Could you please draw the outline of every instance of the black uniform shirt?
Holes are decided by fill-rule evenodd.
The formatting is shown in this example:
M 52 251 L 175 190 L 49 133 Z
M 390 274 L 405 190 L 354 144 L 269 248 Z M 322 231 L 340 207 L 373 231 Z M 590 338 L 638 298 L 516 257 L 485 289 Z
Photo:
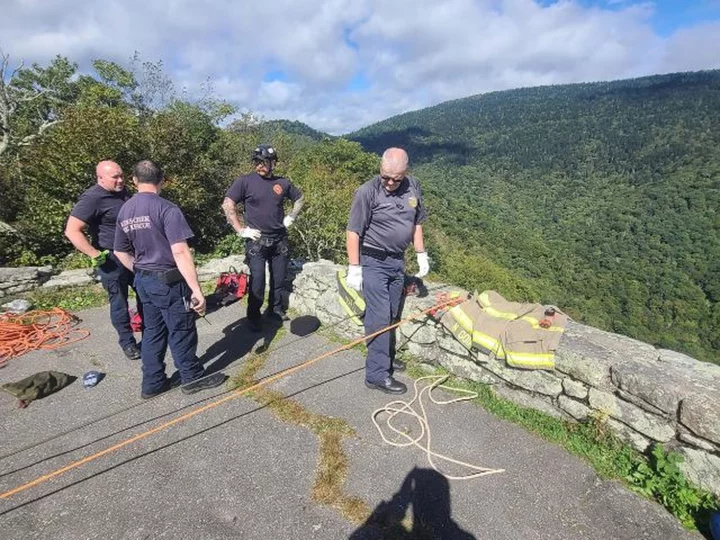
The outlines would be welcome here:
M 422 198 L 421 187 L 414 177 L 406 177 L 395 191 L 389 191 L 384 188 L 381 178 L 377 176 L 362 185 L 356 190 L 351 208 L 347 230 L 359 234 L 362 245 L 397 253 L 403 252 L 413 240 L 414 228 L 426 220 L 427 214 Z
M 96 184 L 84 192 L 72 209 L 70 215 L 82 221 L 88 225 L 91 245 L 97 250 L 112 250 L 114 241 L 117 218 L 119 210 L 130 197 L 129 193 L 124 189 L 120 192 L 114 192 L 106 190 L 98 184 Z
M 153 193 L 143 192 L 135 195 L 120 209 L 113 248 L 118 252 L 134 253 L 136 268 L 147 270 L 169 270 L 175 268 L 176 264 L 171 249 L 171 245 L 192 238 L 194 235 L 180 209 L 174 204 Z
M 283 202 L 287 198 L 294 202 L 302 197 L 301 191 L 286 178 L 273 176 L 266 179 L 255 173 L 253 173 L 236 179 L 224 195 L 237 204 L 241 202 L 244 206 L 244 219 L 247 226 L 260 230 L 262 234 L 273 235 L 283 235 L 287 233 L 283 224 L 284 214 Z

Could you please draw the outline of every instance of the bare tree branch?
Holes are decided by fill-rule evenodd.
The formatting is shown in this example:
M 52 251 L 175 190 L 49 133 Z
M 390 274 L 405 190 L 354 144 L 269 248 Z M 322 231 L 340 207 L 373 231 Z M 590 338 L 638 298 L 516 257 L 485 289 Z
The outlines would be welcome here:
M 58 101 L 53 97 L 54 96 L 49 95 L 47 90 L 42 90 L 35 94 L 19 98 L 18 98 L 17 102 L 23 102 L 25 103 L 33 101 L 38 98 L 42 96 L 46 96 L 50 99 Z
M 38 137 L 44 133 L 47 129 L 56 124 L 60 123 L 60 120 L 46 120 L 40 126 L 37 133 L 24 137 L 18 144 L 18 146 L 27 146 Z
M 51 74 L 50 80 L 42 82 L 31 78 L 19 85 L 15 82 L 25 66 L 24 61 L 20 61 L 8 76 L 10 61 L 10 55 L 0 50 L 0 136 L 0 157 L 13 145 L 27 146 L 51 127 L 60 122 L 53 113 L 52 107 L 47 107 L 48 102 L 60 105 L 65 101 L 56 95 L 56 86 L 63 82 L 58 74 Z M 14 117 L 19 107 L 31 103 L 38 103 L 33 112 L 31 108 L 28 113 L 35 116 L 37 124 L 35 133 L 21 137 L 14 129 Z

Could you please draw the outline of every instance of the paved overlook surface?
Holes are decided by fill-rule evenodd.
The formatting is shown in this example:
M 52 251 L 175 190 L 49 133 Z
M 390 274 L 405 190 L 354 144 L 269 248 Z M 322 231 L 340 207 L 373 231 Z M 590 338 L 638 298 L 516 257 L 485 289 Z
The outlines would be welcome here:
M 431 469 L 423 452 L 416 448 L 400 449 L 384 444 L 371 420 L 371 413 L 393 399 L 363 386 L 362 353 L 346 350 L 269 386 L 294 400 L 310 412 L 343 419 L 357 432 L 342 440 L 349 467 L 343 489 L 345 495 L 362 499 L 370 511 L 385 517 L 386 529 L 348 520 L 338 509 L 315 502 L 311 495 L 319 457 L 319 439 L 309 428 L 283 421 L 249 397 L 242 396 L 0 502 L 0 536 L 4 539 L 366 539 L 375 538 L 512 539 L 661 539 L 702 538 L 683 529 L 662 507 L 632 494 L 614 482 L 600 480 L 590 467 L 561 449 L 469 403 L 429 408 L 434 448 L 456 458 L 507 472 L 471 480 L 448 482 Z M 90 338 L 55 351 L 33 352 L 12 361 L 0 373 L 0 382 L 14 381 L 41 370 L 59 370 L 79 377 L 95 368 L 108 374 L 96 388 L 84 389 L 81 379 L 59 392 L 19 410 L 10 394 L 0 392 L 0 487 L 0 491 L 8 490 L 158 425 L 211 400 L 222 388 L 187 396 L 176 390 L 149 401 L 140 400 L 140 363 L 126 360 L 117 346 L 106 307 L 79 312 L 82 327 L 92 330 Z M 251 350 L 262 344 L 263 336 L 246 331 L 243 306 L 233 305 L 207 315 L 211 325 L 199 320 L 200 353 L 211 371 L 221 369 L 231 375 L 241 370 Z M 287 329 L 273 337 L 270 353 L 258 378 L 339 347 L 318 333 L 300 340 Z M 97 419 L 132 406 L 129 410 L 87 425 Z M 168 352 L 168 373 L 175 372 Z M 416 532 L 422 523 L 426 536 Z

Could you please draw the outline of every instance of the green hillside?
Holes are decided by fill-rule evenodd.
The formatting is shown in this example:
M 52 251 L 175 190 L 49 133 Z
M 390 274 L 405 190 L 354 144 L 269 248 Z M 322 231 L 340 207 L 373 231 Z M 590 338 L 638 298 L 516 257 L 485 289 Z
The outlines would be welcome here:
M 557 303 L 578 320 L 714 362 L 720 357 L 720 220 L 720 70 L 649 77 L 615 82 L 541 87 L 491 93 L 458 100 L 394 117 L 346 136 L 376 153 L 391 145 L 408 149 L 415 174 L 421 179 L 432 209 L 437 267 L 441 274 L 453 276 L 473 287 L 494 286 L 512 296 Z
M 331 136 L 321 131 L 315 129 L 302 122 L 282 119 L 278 120 L 271 120 L 263 122 L 260 126 L 260 129 L 266 129 L 271 132 L 274 130 L 277 131 L 281 131 L 287 134 L 306 137 L 315 141 L 321 141 L 326 138 L 332 138 Z

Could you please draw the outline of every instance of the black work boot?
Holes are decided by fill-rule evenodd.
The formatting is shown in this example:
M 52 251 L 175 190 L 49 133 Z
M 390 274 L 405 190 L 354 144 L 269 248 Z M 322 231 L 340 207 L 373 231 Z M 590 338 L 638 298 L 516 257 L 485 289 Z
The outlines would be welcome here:
M 402 372 L 406 370 L 406 364 L 400 360 L 395 359 L 392 361 L 392 365 L 393 371 L 395 371 Z
M 402 394 L 406 392 L 407 388 L 405 384 L 396 380 L 393 377 L 389 376 L 381 382 L 375 383 L 371 383 L 365 380 L 365 386 L 371 389 L 376 389 L 389 394 Z
M 185 394 L 192 394 L 204 390 L 218 387 L 224 383 L 228 377 L 224 374 L 219 372 L 204 377 L 183 385 L 181 390 Z
M 147 392 L 141 391 L 141 399 L 149 399 L 157 396 L 171 389 L 171 384 L 169 380 L 165 380 L 163 384 L 157 389 L 151 392 Z
M 129 360 L 139 360 L 141 357 L 141 352 L 139 347 L 134 343 L 127 345 L 124 349 L 123 347 L 123 352 Z

